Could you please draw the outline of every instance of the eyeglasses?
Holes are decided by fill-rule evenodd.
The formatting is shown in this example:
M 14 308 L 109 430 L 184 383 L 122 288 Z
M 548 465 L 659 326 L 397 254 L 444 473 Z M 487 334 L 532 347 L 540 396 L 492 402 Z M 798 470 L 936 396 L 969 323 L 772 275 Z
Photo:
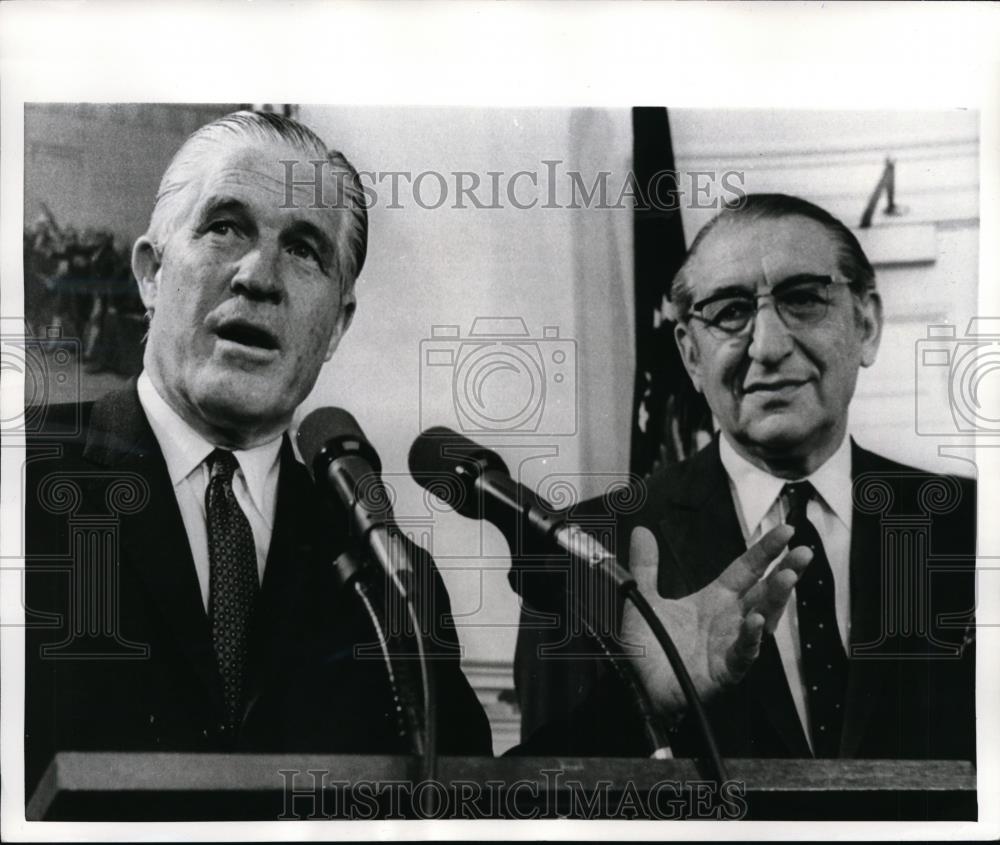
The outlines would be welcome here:
M 744 336 L 751 330 L 762 299 L 771 298 L 779 318 L 790 331 L 818 324 L 824 320 L 832 303 L 834 285 L 848 285 L 850 280 L 808 275 L 788 279 L 776 286 L 768 293 L 752 295 L 747 291 L 729 289 L 718 292 L 694 304 L 686 319 L 694 318 L 705 324 L 710 333 L 720 338 Z

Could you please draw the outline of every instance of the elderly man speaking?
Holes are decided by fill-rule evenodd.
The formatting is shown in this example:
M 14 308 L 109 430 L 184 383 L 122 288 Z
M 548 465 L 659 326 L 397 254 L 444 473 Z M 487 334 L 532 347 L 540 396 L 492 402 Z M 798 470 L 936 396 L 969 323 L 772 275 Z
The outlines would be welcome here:
M 347 522 L 323 508 L 286 435 L 293 414 L 346 333 L 355 309 L 355 283 L 366 257 L 367 215 L 356 170 L 303 125 L 273 114 L 237 112 L 199 129 L 182 146 L 164 173 L 147 233 L 133 247 L 133 270 L 151 320 L 139 379 L 90 406 L 48 408 L 39 454 L 28 463 L 27 526 L 29 552 L 26 747 L 28 790 L 58 750 L 239 751 L 382 753 L 405 751 L 394 698 L 383 665 L 355 648 L 376 641 L 361 603 L 335 579 L 331 563 L 347 543 Z M 445 590 L 432 561 L 415 554 L 418 579 L 430 585 L 439 724 L 440 751 L 455 754 L 491 754 L 490 730 L 482 708 L 459 668 L 459 651 Z M 105 545 L 89 551 L 74 542 L 82 518 L 114 523 Z M 305 182 L 321 173 L 322 190 Z M 44 451 L 55 441 L 62 454 Z

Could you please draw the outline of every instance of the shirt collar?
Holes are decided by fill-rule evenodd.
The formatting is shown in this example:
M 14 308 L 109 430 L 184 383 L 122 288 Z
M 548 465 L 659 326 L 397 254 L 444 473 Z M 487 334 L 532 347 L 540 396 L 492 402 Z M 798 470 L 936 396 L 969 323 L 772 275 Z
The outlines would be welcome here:
M 787 481 L 772 475 L 754 465 L 736 451 L 723 434 L 720 438 L 720 459 L 736 491 L 739 505 L 749 532 L 754 532 L 780 493 Z M 852 487 L 850 439 L 845 436 L 837 449 L 825 463 L 803 480 L 809 480 L 827 506 L 847 528 L 851 529 L 852 505 Z
M 162 397 L 144 369 L 139 377 L 137 384 L 140 401 L 163 453 L 171 483 L 175 488 L 186 479 L 202 464 L 215 447 L 190 426 Z M 243 474 L 251 498 L 260 513 L 267 513 L 265 494 L 267 483 L 275 481 L 282 438 L 279 436 L 266 443 L 247 450 L 234 450 L 233 454 Z

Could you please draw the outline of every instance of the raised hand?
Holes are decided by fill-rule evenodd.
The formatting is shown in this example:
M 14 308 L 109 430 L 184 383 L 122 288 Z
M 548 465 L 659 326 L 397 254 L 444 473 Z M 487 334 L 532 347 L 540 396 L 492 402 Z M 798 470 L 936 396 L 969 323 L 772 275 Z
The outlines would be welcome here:
M 798 578 L 813 556 L 807 547 L 796 547 L 764 578 L 764 573 L 785 548 L 794 533 L 791 527 L 783 524 L 770 531 L 728 566 L 716 580 L 697 592 L 678 600 L 663 599 L 657 592 L 658 553 L 654 535 L 644 527 L 635 528 L 630 538 L 630 568 L 639 588 L 669 631 L 703 701 L 740 681 L 756 659 L 764 632 L 773 633 Z M 682 690 L 660 647 L 633 605 L 626 604 L 622 627 L 623 642 L 643 648 L 632 660 L 655 706 L 664 712 L 678 712 L 687 707 Z

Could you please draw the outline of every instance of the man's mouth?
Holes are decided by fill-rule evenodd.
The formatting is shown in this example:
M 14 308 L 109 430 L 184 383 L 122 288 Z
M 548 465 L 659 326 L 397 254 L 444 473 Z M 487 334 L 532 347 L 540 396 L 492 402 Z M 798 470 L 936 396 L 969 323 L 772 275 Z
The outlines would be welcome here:
M 279 349 L 278 337 L 266 328 L 241 320 L 234 320 L 218 326 L 215 333 L 221 339 L 247 347 L 270 351 Z
M 778 392 L 782 390 L 791 389 L 798 387 L 806 383 L 806 380 L 796 379 L 789 379 L 785 378 L 766 381 L 758 381 L 752 382 L 744 387 L 744 394 L 759 392 L 765 393 L 770 392 Z

